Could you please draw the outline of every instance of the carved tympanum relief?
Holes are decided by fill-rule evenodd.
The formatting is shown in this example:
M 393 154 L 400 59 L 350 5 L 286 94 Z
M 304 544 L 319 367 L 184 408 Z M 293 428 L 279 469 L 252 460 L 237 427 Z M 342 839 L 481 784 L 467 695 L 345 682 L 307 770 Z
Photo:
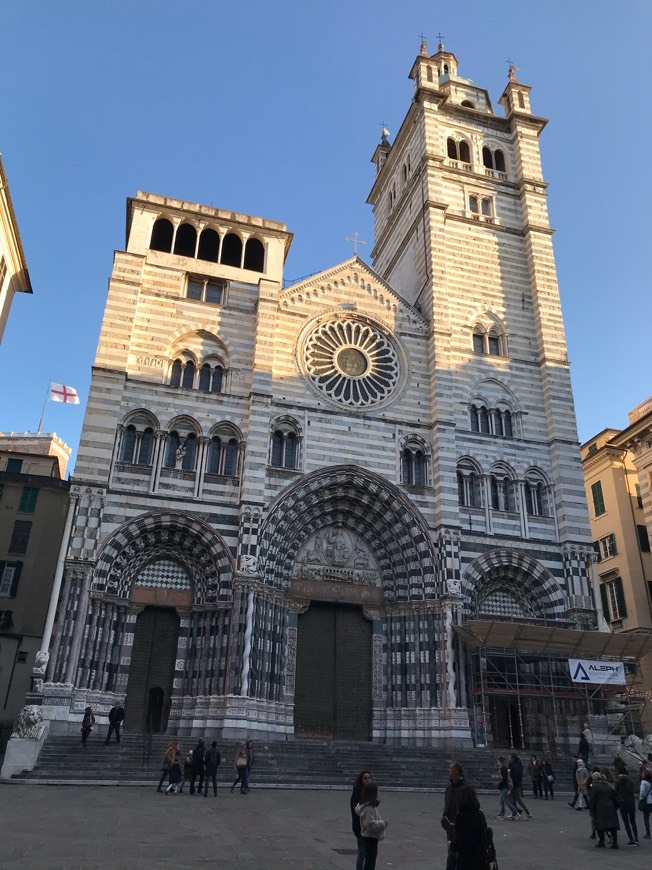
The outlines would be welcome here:
M 322 580 L 343 581 L 366 585 L 380 585 L 380 575 L 377 565 L 367 546 L 356 534 L 340 525 L 332 525 L 321 530 L 307 540 L 300 550 L 295 564 L 294 579 L 317 581 Z

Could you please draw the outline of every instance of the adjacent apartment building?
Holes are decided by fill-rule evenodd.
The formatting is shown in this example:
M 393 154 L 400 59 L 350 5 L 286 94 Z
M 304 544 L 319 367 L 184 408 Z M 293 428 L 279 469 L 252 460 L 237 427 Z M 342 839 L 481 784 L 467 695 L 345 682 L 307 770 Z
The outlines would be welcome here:
M 54 434 L 0 434 L 0 729 L 7 731 L 24 702 L 25 696 L 30 687 L 30 678 L 36 652 L 39 650 L 64 528 L 69 498 L 69 483 L 64 479 L 71 449 Z
M 32 289 L 28 272 L 24 253 L 2 160 L 0 155 L 0 343 L 2 338 L 15 292 L 32 293 Z
M 650 542 L 652 535 L 652 505 L 650 497 L 650 475 L 652 471 L 652 398 L 629 413 L 629 426 L 626 430 L 605 429 L 583 445 L 581 451 L 594 545 L 596 551 L 601 605 L 605 619 L 613 631 L 625 632 L 641 628 L 652 629 L 652 556 Z M 641 661 L 641 668 L 632 690 L 647 699 L 641 713 L 643 730 L 652 731 L 652 655 Z

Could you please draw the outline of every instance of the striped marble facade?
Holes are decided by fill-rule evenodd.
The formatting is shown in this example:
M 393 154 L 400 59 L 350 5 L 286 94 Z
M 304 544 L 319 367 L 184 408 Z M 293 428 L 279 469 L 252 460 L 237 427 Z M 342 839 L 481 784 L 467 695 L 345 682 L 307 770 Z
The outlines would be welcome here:
M 530 113 L 529 88 L 511 80 L 502 98 L 506 117 L 495 116 L 486 91 L 439 68 L 458 63 L 444 50 L 414 61 L 415 98 L 393 145 L 383 141 L 376 153 L 377 176 L 370 196 L 376 223 L 374 270 L 357 257 L 283 289 L 283 267 L 292 236 L 281 223 L 145 193 L 129 200 L 127 250 L 116 252 L 71 495 L 75 510 L 42 704 L 59 729 L 75 728 L 79 712 L 90 702 L 102 716 L 127 690 L 137 615 L 148 603 L 176 608 L 180 623 L 168 729 L 202 735 L 208 727 L 228 736 L 254 731 L 284 740 L 292 736 L 298 622 L 312 600 L 359 605 L 372 624 L 373 740 L 470 744 L 472 729 L 466 655 L 453 626 L 480 614 L 591 625 L 595 614 L 589 576 L 593 559 L 538 141 L 545 122 Z M 327 342 L 359 323 L 361 336 L 377 335 L 373 353 L 385 354 L 392 372 L 377 403 L 319 380 L 319 339 Z M 263 271 L 212 261 L 169 250 L 152 250 L 153 231 L 158 221 L 170 222 L 172 235 L 216 232 L 223 250 L 230 235 L 264 245 Z M 345 345 L 332 351 L 342 382 L 374 376 L 372 353 Z M 510 415 L 510 433 L 483 431 L 472 423 L 476 407 L 494 409 L 494 422 Z M 219 305 L 187 296 L 190 281 L 213 282 L 225 291 Z M 447 157 L 448 139 L 471 143 L 471 162 L 463 166 Z M 420 481 L 405 480 L 403 454 L 409 444 L 420 455 Z M 203 366 L 221 367 L 221 390 L 198 390 Z M 475 502 L 460 503 L 459 468 L 472 469 Z M 503 149 L 506 172 L 485 169 L 482 148 Z M 495 336 L 501 353 L 478 353 L 474 335 Z M 287 465 L 275 460 L 274 433 L 294 451 Z M 173 385 L 175 359 L 195 377 L 192 384 Z M 473 213 L 471 197 L 491 198 L 491 217 Z

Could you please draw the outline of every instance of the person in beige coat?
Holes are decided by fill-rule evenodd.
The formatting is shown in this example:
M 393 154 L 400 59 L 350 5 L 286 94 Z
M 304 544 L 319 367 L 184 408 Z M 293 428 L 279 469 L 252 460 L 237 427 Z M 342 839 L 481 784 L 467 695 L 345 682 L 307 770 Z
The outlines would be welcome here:
M 157 791 L 162 792 L 162 786 L 166 778 L 169 778 L 169 772 L 175 760 L 177 750 L 178 748 L 175 740 L 170 740 L 162 761 L 161 769 L 162 771 L 161 777 L 158 786 Z
M 364 866 L 365 870 L 375 870 L 377 857 L 378 841 L 384 838 L 385 831 L 389 824 L 389 820 L 383 819 L 378 809 L 379 802 L 378 797 L 378 786 L 372 782 L 364 786 L 361 794 L 360 801 L 355 808 L 356 814 L 360 817 L 361 833 L 365 848 L 365 857 Z

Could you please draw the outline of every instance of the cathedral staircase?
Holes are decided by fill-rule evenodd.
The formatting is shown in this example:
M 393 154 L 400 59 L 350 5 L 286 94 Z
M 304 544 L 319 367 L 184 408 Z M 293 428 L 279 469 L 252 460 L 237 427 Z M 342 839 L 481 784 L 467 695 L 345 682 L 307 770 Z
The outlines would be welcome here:
M 290 742 L 255 742 L 255 762 L 251 778 L 252 788 L 320 789 L 349 789 L 354 778 L 361 769 L 370 769 L 381 788 L 397 790 L 442 791 L 448 782 L 448 764 L 455 758 L 463 764 L 468 782 L 481 791 L 495 792 L 497 755 L 508 755 L 510 750 L 479 749 L 447 750 L 340 741 L 298 740 Z M 141 735 L 124 734 L 120 745 L 104 745 L 104 733 L 94 733 L 89 738 L 86 748 L 82 748 L 79 736 L 55 736 L 48 737 L 34 770 L 14 776 L 14 782 L 57 785 L 78 785 L 151 786 L 159 781 L 161 760 L 171 737 L 155 734 L 151 739 L 151 749 Z M 235 778 L 235 757 L 239 743 L 235 741 L 217 741 L 223 758 L 218 773 L 218 784 L 226 788 Z M 564 756 L 552 761 L 557 779 L 555 790 L 566 793 L 573 790 L 570 761 Z M 179 737 L 183 758 L 196 744 L 197 738 Z M 526 750 L 519 752 L 522 761 L 527 764 L 529 754 Z M 528 793 L 532 793 L 527 773 L 524 784 Z

